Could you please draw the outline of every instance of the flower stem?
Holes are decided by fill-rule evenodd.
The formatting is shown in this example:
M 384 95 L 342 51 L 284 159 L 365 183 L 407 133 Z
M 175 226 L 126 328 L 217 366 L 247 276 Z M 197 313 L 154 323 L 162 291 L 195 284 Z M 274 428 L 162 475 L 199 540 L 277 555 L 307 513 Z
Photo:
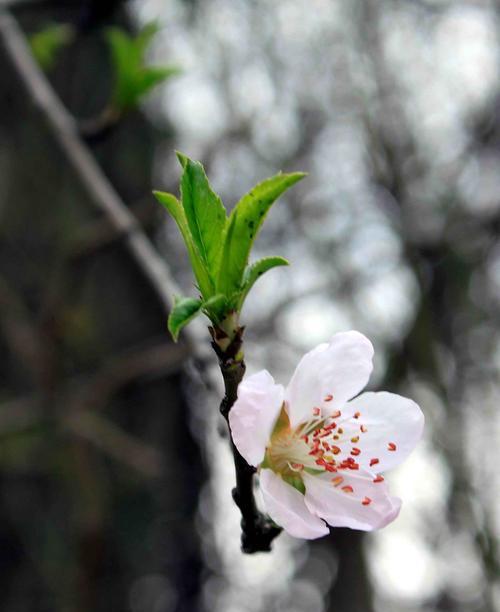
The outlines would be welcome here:
M 232 492 L 233 499 L 239 508 L 242 516 L 241 523 L 242 534 L 241 539 L 243 553 L 267 552 L 271 550 L 272 540 L 281 533 L 281 528 L 274 524 L 271 519 L 258 510 L 253 491 L 253 477 L 257 469 L 247 463 L 238 451 L 231 437 L 231 443 L 236 475 L 236 485 Z M 241 331 L 237 347 L 228 347 L 228 351 L 222 352 L 214 341 L 213 346 L 219 358 L 219 363 L 225 386 L 225 395 L 221 403 L 220 411 L 228 423 L 229 413 L 237 398 L 238 387 L 243 378 L 245 372 L 241 336 Z

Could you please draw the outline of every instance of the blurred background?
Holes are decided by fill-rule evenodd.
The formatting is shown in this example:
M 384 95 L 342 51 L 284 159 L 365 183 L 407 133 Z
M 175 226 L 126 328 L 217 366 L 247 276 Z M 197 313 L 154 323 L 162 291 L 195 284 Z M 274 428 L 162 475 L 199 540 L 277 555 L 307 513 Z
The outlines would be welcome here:
M 0 610 L 7 612 L 345 612 L 500 611 L 499 395 L 500 217 L 500 3 L 488 0 L 4 0 L 0 4 L 0 314 Z M 425 439 L 404 466 L 388 476 L 392 491 L 404 499 L 400 518 L 381 532 L 367 535 L 341 528 L 322 540 L 305 543 L 282 534 L 269 555 L 244 556 L 239 549 L 239 515 L 229 496 L 235 475 L 218 407 L 221 391 L 215 355 L 194 356 L 186 335 L 177 346 L 167 337 L 165 307 L 127 242 L 130 236 L 99 209 L 80 168 L 59 145 L 57 130 L 34 100 L 18 62 L 26 49 L 75 120 L 78 138 L 153 242 L 185 295 L 195 295 L 190 269 L 177 229 L 151 197 L 152 188 L 177 192 L 179 173 L 174 148 L 200 160 L 228 209 L 254 184 L 278 171 L 306 170 L 310 175 L 275 205 L 257 243 L 255 255 L 284 255 L 293 265 L 270 272 L 255 286 L 244 309 L 248 372 L 267 368 L 285 385 L 302 353 L 341 330 L 356 328 L 368 335 L 377 347 L 371 387 L 402 393 L 419 401 L 426 416 Z M 121 98 L 117 81 L 133 62 L 124 42 L 155 21 L 143 47 L 145 65 L 175 67 L 149 80 L 141 99 Z M 194 338 L 209 346 L 204 328 Z M 13 49 L 16 36 L 29 46 Z

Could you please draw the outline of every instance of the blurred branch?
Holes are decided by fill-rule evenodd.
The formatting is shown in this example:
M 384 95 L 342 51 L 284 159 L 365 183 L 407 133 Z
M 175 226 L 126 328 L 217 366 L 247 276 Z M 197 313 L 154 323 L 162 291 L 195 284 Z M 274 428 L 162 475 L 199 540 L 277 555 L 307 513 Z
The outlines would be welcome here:
M 81 139 L 75 122 L 64 106 L 35 62 L 25 38 L 16 21 L 4 7 L 0 6 L 0 38 L 11 62 L 33 100 L 43 114 L 56 139 L 85 187 L 94 205 L 105 215 L 116 230 L 123 238 L 130 254 L 151 284 L 166 311 L 168 313 L 173 303 L 172 295 L 178 292 L 170 271 L 139 226 L 136 219 L 130 212 L 120 198 L 112 185 L 99 167 L 93 156 Z
M 51 374 L 52 354 L 50 349 L 44 341 L 41 333 L 32 320 L 27 306 L 12 286 L 4 278 L 0 276 L 0 327 L 12 355 L 18 358 L 20 363 L 29 370 L 31 376 L 35 383 L 45 388 L 50 384 Z
M 161 453 L 155 449 L 127 433 L 96 411 L 105 407 L 113 395 L 126 385 L 145 375 L 160 375 L 179 369 L 184 362 L 189 350 L 187 345 L 166 345 L 161 341 L 147 348 L 140 348 L 126 355 L 112 360 L 88 381 L 70 380 L 63 391 L 54 398 L 55 403 L 64 407 L 64 413 L 53 411 L 48 418 L 44 413 L 43 404 L 39 393 L 5 402 L 0 405 L 0 437 L 12 435 L 33 429 L 39 426 L 61 426 L 72 434 L 85 439 L 113 458 L 149 477 L 158 477 L 161 472 Z
M 160 451 L 142 442 L 134 436 L 125 432 L 108 419 L 94 412 L 80 411 L 67 415 L 62 420 L 63 428 L 75 435 L 88 441 L 118 461 L 134 469 L 145 476 L 152 478 L 160 476 L 162 471 L 162 455 Z

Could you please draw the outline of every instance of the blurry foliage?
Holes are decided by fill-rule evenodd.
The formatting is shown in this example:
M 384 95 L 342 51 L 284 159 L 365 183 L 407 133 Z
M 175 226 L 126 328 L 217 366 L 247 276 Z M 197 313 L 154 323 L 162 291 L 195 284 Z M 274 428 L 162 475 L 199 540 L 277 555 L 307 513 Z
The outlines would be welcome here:
M 48 25 L 43 29 L 33 34 L 29 38 L 29 42 L 34 56 L 44 71 L 48 71 L 52 69 L 56 62 L 60 51 L 65 47 L 72 43 L 75 34 L 72 26 L 68 24 L 59 24 L 53 23 Z
M 135 107 L 144 95 L 151 91 L 154 87 L 180 72 L 179 68 L 175 66 L 146 66 L 145 61 L 145 55 L 155 35 L 158 31 L 158 26 L 155 22 L 144 26 L 140 32 L 135 36 L 130 35 L 122 29 L 117 27 L 107 28 L 107 39 L 111 49 L 113 65 L 115 72 L 115 80 L 112 97 L 112 104 L 115 111 L 123 112 Z

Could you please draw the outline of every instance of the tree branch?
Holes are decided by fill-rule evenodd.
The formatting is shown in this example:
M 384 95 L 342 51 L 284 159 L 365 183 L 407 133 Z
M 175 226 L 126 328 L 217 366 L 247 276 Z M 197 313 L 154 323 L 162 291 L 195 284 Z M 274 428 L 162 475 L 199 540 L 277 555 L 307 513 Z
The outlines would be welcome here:
M 5 8 L 0 5 L 0 37 L 6 52 L 29 94 L 44 116 L 56 139 L 73 167 L 95 206 L 105 215 L 116 230 L 123 236 L 127 249 L 150 283 L 158 296 L 166 312 L 169 312 L 173 304 L 172 295 L 179 292 L 168 268 L 155 249 L 96 162 L 92 154 L 82 140 L 76 122 L 59 99 L 47 79 L 34 60 L 25 38 L 16 21 Z
M 130 254 L 154 289 L 166 313 L 170 312 L 173 305 L 173 295 L 180 293 L 170 271 L 138 224 L 137 220 L 120 198 L 112 185 L 100 168 L 83 140 L 77 124 L 60 100 L 34 59 L 23 34 L 16 21 L 0 1 L 0 38 L 11 62 L 31 97 L 42 113 L 60 146 L 80 179 L 95 207 L 101 211 L 117 234 L 121 235 Z M 247 464 L 231 441 L 236 473 L 236 486 L 233 492 L 233 499 L 240 509 L 242 516 L 242 550 L 247 553 L 269 551 L 272 541 L 282 530 L 257 509 L 253 493 L 253 476 L 256 470 Z M 246 369 L 242 359 L 236 360 L 227 353 L 221 353 L 217 346 L 217 351 L 225 387 L 225 396 L 221 405 L 221 412 L 228 421 L 229 411 L 237 398 L 237 389 Z M 79 414 L 67 423 L 73 431 L 80 431 L 82 423 L 88 425 L 83 435 L 95 432 L 95 416 Z M 121 450 L 131 448 L 130 442 L 99 423 L 100 441 L 118 443 Z M 189 345 L 200 358 L 204 358 L 203 344 L 195 341 L 201 335 L 199 326 L 196 333 L 192 327 L 185 335 Z M 152 454 L 141 464 L 141 468 L 156 473 L 155 458 Z M 82 422 L 82 417 L 93 421 Z
M 236 475 L 236 486 L 232 492 L 233 499 L 240 510 L 242 516 L 241 523 L 242 532 L 241 537 L 242 552 L 251 554 L 257 552 L 270 552 L 272 540 L 281 533 L 282 529 L 275 524 L 270 518 L 259 511 L 256 504 L 253 489 L 253 479 L 256 469 L 247 463 L 234 444 L 230 430 L 229 430 Z M 237 348 L 234 349 L 233 342 L 223 354 L 215 341 L 212 345 L 219 358 L 219 363 L 225 386 L 225 395 L 221 403 L 220 410 L 229 425 L 229 413 L 237 398 L 238 387 L 244 376 L 246 368 L 243 358 L 235 359 L 234 355 L 242 352 L 241 334 L 243 330 L 238 329 Z

